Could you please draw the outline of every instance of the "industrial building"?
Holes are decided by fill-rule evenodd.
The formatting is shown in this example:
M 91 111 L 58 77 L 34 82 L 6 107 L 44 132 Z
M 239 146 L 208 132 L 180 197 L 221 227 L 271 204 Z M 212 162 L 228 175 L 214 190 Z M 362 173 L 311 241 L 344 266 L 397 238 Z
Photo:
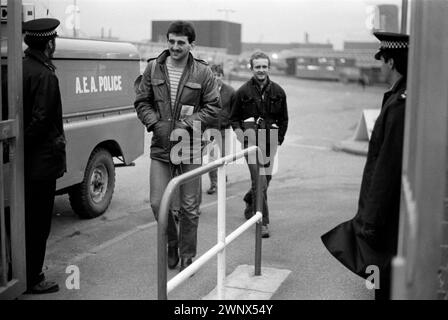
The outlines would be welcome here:
M 368 84 L 384 82 L 384 77 L 381 73 L 380 62 L 374 59 L 374 55 L 378 47 L 378 42 L 344 42 L 344 46 L 343 50 L 338 50 L 323 48 L 296 48 L 283 51 L 280 57 L 286 60 L 287 67 L 285 73 L 296 76 L 300 78 L 319 79 L 336 80 L 344 82 L 351 81 L 356 81 L 363 77 Z

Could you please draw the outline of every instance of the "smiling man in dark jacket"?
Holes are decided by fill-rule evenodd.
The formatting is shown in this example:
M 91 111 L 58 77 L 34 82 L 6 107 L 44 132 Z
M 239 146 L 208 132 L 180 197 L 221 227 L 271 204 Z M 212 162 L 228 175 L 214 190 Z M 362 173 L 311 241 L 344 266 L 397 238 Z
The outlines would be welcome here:
M 251 177 L 251 187 L 244 197 L 246 207 L 244 214 L 247 220 L 254 214 L 255 207 L 256 183 L 257 176 L 261 175 L 262 203 L 262 212 L 263 216 L 262 227 L 262 237 L 267 238 L 271 235 L 268 228 L 269 220 L 269 213 L 267 201 L 267 191 L 271 178 L 277 146 L 283 144 L 288 125 L 288 111 L 285 91 L 276 83 L 270 80 L 268 73 L 270 68 L 270 58 L 264 52 L 256 52 L 249 58 L 253 77 L 239 88 L 236 93 L 230 117 L 231 125 L 244 149 L 254 145 L 258 146 L 263 156 L 261 173 L 257 171 L 257 165 L 250 157 L 246 157 Z M 251 136 L 256 137 L 251 140 Z M 250 138 L 245 141 L 246 137 Z
M 211 70 L 206 62 L 194 58 L 190 52 L 194 46 L 195 36 L 195 31 L 191 23 L 183 21 L 175 21 L 169 27 L 167 32 L 168 50 L 163 51 L 157 58 L 150 59 L 137 90 L 137 96 L 134 104 L 139 118 L 149 132 L 153 133 L 151 145 L 150 190 L 150 201 L 153 212 L 157 220 L 162 196 L 171 178 L 178 174 L 190 171 L 200 166 L 202 157 L 202 146 L 201 141 L 202 131 L 209 127 L 216 127 L 218 123 L 218 117 L 221 107 L 218 90 Z M 168 216 L 168 267 L 172 269 L 177 266 L 180 252 L 181 264 L 181 271 L 192 263 L 192 258 L 196 255 L 197 241 L 197 232 L 199 217 L 198 213 L 200 202 L 200 177 L 180 186 L 179 236 L 172 209 Z M 187 142 L 183 141 L 178 142 L 173 136 L 175 129 L 182 129 L 179 133 L 186 132 Z M 183 145 L 180 155 L 176 150 L 178 145 Z
M 65 137 L 62 120 L 62 106 L 58 80 L 55 74 L 55 68 L 51 61 L 55 48 L 56 29 L 59 24 L 59 20 L 46 18 L 29 21 L 25 23 L 23 28 L 25 32 L 24 42 L 28 45 L 23 62 L 23 91 L 25 162 L 25 206 L 27 278 L 28 293 L 47 293 L 59 291 L 58 283 L 46 280 L 42 271 L 46 248 L 46 244 L 50 231 L 56 184 L 56 180 L 63 175 L 66 170 Z

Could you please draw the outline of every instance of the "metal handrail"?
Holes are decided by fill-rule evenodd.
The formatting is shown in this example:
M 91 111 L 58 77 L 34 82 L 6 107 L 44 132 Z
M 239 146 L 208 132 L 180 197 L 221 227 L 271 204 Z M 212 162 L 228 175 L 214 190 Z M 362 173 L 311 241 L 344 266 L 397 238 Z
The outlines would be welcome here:
M 157 253 L 158 261 L 158 300 L 167 300 L 167 293 L 173 289 L 201 267 L 205 263 L 217 254 L 224 251 L 226 246 L 251 226 L 256 223 L 255 245 L 255 276 L 261 275 L 261 227 L 260 222 L 262 218 L 261 207 L 261 176 L 259 175 L 256 181 L 256 195 L 255 210 L 256 214 L 231 234 L 225 238 L 225 232 L 220 231 L 220 224 L 223 228 L 222 217 L 225 216 L 225 211 L 218 210 L 218 243 L 200 257 L 184 270 L 176 276 L 167 284 L 167 232 L 168 212 L 172 196 L 178 186 L 206 173 L 213 170 L 218 169 L 218 205 L 220 201 L 220 191 L 225 190 L 225 176 L 224 166 L 238 159 L 250 154 L 257 153 L 256 160 L 259 173 L 260 166 L 259 161 L 260 151 L 257 146 L 253 146 L 236 153 L 220 158 L 206 165 L 185 173 L 172 179 L 168 184 L 163 194 L 158 215 L 158 249 Z M 219 288 L 223 286 L 223 278 L 226 272 L 218 271 L 221 275 L 218 274 L 218 296 L 222 296 L 222 292 Z M 223 184 L 224 188 L 220 187 L 220 180 Z

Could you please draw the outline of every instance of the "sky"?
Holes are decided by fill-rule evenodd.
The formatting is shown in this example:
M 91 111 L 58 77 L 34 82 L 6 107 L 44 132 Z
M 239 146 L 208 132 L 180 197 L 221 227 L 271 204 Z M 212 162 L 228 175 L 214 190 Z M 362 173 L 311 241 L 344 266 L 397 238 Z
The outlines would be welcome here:
M 34 3 L 36 18 L 48 16 L 58 18 L 61 22 L 61 32 L 67 35 L 72 35 L 69 27 L 74 21 L 74 4 L 79 8 L 79 17 L 76 21 L 80 36 L 101 36 L 102 28 L 105 36 L 109 34 L 122 40 L 137 41 L 151 38 L 151 20 L 226 20 L 242 24 L 242 42 L 272 42 L 279 43 L 304 42 L 306 32 L 310 42 L 333 43 L 336 49 L 341 48 L 344 40 L 355 41 L 375 41 L 366 25 L 368 21 L 368 7 L 377 4 L 394 4 L 401 7 L 401 0 L 23 0 L 23 3 Z

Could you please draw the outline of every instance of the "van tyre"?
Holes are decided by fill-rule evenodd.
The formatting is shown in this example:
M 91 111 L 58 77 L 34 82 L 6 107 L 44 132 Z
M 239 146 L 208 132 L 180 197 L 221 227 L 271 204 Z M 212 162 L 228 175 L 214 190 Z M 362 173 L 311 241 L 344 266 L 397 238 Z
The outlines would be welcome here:
M 114 190 L 115 182 L 115 169 L 112 157 L 110 152 L 102 148 L 98 148 L 92 152 L 85 170 L 83 182 L 73 187 L 69 194 L 70 203 L 72 208 L 78 216 L 85 219 L 89 219 L 97 217 L 103 214 L 107 209 L 111 201 Z

